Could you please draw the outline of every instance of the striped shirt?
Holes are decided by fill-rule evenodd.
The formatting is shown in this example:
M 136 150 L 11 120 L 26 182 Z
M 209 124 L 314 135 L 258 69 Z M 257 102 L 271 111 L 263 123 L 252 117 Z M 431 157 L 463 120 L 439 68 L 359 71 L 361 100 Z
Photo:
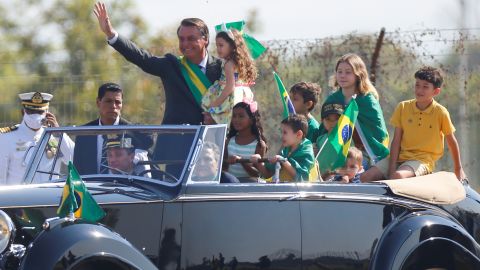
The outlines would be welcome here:
M 247 158 L 249 159 L 255 152 L 258 141 L 259 140 L 254 140 L 254 141 L 246 145 L 241 145 L 237 144 L 235 138 L 237 137 L 232 137 L 229 142 L 228 147 L 228 154 L 230 155 L 234 155 L 239 156 L 242 158 Z M 250 176 L 240 163 L 230 164 L 229 167 L 228 172 L 232 174 L 237 177 L 248 177 Z

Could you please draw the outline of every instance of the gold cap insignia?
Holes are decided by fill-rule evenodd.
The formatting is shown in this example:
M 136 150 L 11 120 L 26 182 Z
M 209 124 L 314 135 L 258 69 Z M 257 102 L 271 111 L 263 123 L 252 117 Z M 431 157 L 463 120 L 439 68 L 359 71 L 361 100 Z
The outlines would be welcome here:
M 107 139 L 110 140 L 116 139 L 120 136 L 117 134 L 107 134 Z
M 123 138 L 123 140 L 121 142 L 120 147 L 123 148 L 132 148 L 131 138 Z
M 39 92 L 35 92 L 32 97 L 31 101 L 33 102 L 31 103 L 39 104 L 43 103 L 43 98 L 41 93 Z

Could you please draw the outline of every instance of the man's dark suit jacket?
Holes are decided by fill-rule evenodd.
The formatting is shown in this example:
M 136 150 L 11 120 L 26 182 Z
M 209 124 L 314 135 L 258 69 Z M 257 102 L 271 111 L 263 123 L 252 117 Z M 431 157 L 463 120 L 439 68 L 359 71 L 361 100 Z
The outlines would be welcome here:
M 135 44 L 119 35 L 117 41 L 111 46 L 124 56 L 126 59 L 139 67 L 146 72 L 161 78 L 164 86 L 166 101 L 164 116 L 161 124 L 187 124 L 198 125 L 203 121 L 202 108 L 195 100 L 184 79 L 181 72 L 177 57 L 171 54 L 167 54 L 163 57 L 154 56 L 145 50 L 141 49 Z M 219 79 L 221 74 L 221 60 L 217 58 L 213 57 L 209 53 L 206 69 L 206 75 L 212 83 Z
M 97 173 L 98 166 L 97 163 L 97 135 L 91 136 L 85 135 L 87 136 L 77 136 L 75 140 L 75 146 L 74 151 L 73 162 L 75 166 L 80 174 L 93 174 Z M 141 149 L 148 150 L 153 144 L 153 139 L 150 137 L 144 135 L 138 134 L 142 138 L 138 138 L 144 143 L 137 147 Z M 98 126 L 99 118 L 84 125 L 85 126 Z M 131 123 L 125 119 L 120 118 L 119 125 L 131 125 Z

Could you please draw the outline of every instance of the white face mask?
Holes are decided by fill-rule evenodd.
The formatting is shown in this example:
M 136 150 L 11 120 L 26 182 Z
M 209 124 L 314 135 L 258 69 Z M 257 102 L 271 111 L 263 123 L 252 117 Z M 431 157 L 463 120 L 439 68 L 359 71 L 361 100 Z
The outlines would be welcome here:
M 42 126 L 42 121 L 45 117 L 47 115 L 43 114 L 29 114 L 25 113 L 23 117 L 23 119 L 28 127 L 32 129 L 40 129 Z

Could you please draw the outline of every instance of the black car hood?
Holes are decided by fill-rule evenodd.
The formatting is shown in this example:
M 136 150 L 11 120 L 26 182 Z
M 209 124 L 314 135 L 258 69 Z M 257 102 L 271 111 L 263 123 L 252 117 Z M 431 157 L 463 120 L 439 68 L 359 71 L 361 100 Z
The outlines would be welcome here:
M 34 184 L 26 185 L 4 186 L 0 186 L 0 208 L 11 208 L 37 206 L 52 206 L 59 205 L 63 191 L 64 182 L 56 183 Z M 140 187 L 117 184 L 109 182 L 86 182 L 87 188 L 94 198 L 99 204 L 106 203 L 133 203 L 145 201 L 155 201 L 162 200 L 162 196 Z

